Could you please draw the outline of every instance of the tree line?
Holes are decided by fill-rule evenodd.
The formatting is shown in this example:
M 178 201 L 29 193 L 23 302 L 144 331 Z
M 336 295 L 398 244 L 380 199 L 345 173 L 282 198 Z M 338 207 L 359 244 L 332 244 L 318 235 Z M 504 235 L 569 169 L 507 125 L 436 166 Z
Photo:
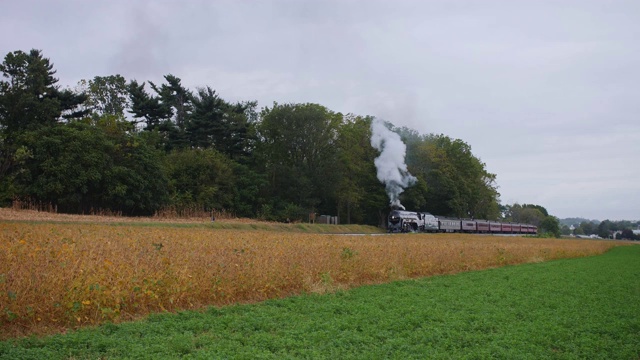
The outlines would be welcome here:
M 559 237 L 562 236 L 560 222 L 558 218 L 552 215 L 550 215 L 546 208 L 540 205 L 530 204 L 520 204 L 516 203 L 512 205 L 501 205 L 500 209 L 504 220 L 509 222 L 531 224 L 537 226 L 539 233 L 545 234 L 551 236 Z
M 626 220 L 618 221 L 605 220 L 600 222 L 596 221 L 583 221 L 578 224 L 574 224 L 572 229 L 569 225 L 564 225 L 560 228 L 563 235 L 583 235 L 587 236 L 596 235 L 602 238 L 613 238 L 621 240 L 640 240 L 640 235 L 633 232 L 634 229 L 640 229 L 640 222 L 634 222 Z
M 310 213 L 338 215 L 343 223 L 382 224 L 390 203 L 383 186 L 377 179 L 374 160 L 380 154 L 370 145 L 372 117 L 340 113 L 314 103 L 274 104 L 260 108 L 255 101 L 229 102 L 208 86 L 193 90 L 185 87 L 179 78 L 171 74 L 165 75 L 162 83 L 124 79 L 122 75 L 99 76 L 81 81 L 75 89 L 60 89 L 52 62 L 39 50 L 9 52 L 0 67 L 3 77 L 0 84 L 0 204 L 6 206 L 19 199 L 54 205 L 60 212 L 77 213 L 104 210 L 130 215 L 151 215 L 162 209 L 171 208 L 178 212 L 195 208 L 204 211 L 225 210 L 238 216 L 280 221 L 305 221 Z M 492 219 L 504 218 L 495 178 L 464 141 L 439 134 L 421 134 L 409 128 L 398 128 L 389 123 L 389 127 L 400 134 L 407 145 L 407 163 L 409 170 L 418 180 L 402 194 L 401 201 L 410 209 L 446 216 Z

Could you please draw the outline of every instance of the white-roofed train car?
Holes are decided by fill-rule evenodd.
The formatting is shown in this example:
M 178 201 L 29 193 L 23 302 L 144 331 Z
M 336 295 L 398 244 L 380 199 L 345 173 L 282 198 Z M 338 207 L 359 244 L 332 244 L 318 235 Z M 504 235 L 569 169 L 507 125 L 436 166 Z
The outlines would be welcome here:
M 460 232 L 462 228 L 461 225 L 461 220 L 459 219 L 445 218 L 438 218 L 439 226 L 439 230 L 442 232 Z

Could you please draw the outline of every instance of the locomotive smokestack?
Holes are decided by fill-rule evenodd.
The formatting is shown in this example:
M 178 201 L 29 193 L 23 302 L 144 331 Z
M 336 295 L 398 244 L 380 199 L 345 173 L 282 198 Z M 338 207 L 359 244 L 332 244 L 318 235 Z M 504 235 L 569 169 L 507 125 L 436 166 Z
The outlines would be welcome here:
M 374 119 L 371 125 L 372 134 L 371 143 L 373 147 L 381 152 L 379 157 L 374 160 L 377 170 L 377 178 L 385 185 L 386 191 L 389 197 L 391 207 L 404 209 L 399 200 L 399 195 L 403 192 L 405 188 L 415 183 L 417 179 L 409 173 L 405 163 L 406 147 L 398 134 L 388 129 L 383 121 L 379 119 Z

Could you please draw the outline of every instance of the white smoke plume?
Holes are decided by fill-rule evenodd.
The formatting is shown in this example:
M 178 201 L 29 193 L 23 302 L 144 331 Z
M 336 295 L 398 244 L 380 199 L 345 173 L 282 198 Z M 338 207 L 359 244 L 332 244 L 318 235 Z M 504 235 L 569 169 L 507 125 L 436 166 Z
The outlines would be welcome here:
M 371 145 L 382 153 L 375 159 L 375 163 L 377 170 L 377 178 L 385 185 L 387 193 L 389 197 L 391 206 L 396 206 L 404 209 L 399 200 L 399 195 L 403 192 L 405 188 L 415 183 L 417 179 L 409 173 L 405 163 L 406 147 L 397 133 L 393 132 L 386 127 L 384 121 L 376 118 L 371 125 L 372 134 L 371 139 Z

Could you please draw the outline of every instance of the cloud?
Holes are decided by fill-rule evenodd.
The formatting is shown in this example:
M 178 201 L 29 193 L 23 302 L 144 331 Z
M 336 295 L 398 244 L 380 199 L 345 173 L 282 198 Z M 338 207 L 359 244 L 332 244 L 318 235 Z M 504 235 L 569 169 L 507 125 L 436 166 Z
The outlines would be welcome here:
M 559 216 L 639 218 L 640 210 L 633 200 L 640 188 L 632 179 L 640 179 L 640 169 L 635 166 L 639 149 L 637 85 L 640 81 L 639 1 L 570 0 L 561 2 L 546 0 L 525 2 L 501 0 L 475 2 L 451 0 L 389 2 L 385 0 L 360 1 L 350 0 L 312 1 L 124 1 L 59 1 L 10 0 L 3 2 L 0 29 L 6 36 L 0 44 L 0 52 L 40 48 L 54 63 L 62 84 L 73 85 L 81 78 L 120 73 L 128 79 L 161 81 L 164 74 L 173 73 L 188 87 L 210 85 L 229 100 L 258 100 L 261 107 L 277 102 L 316 102 L 336 111 L 378 116 L 399 126 L 408 126 L 422 133 L 441 133 L 464 140 L 498 177 L 502 200 L 541 204 Z

